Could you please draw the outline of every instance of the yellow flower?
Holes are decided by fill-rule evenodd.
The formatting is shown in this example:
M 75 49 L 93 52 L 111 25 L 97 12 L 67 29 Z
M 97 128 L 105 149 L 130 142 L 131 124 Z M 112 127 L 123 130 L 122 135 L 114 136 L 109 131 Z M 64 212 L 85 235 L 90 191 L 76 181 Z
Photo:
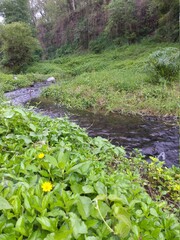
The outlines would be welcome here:
M 38 158 L 40 159 L 44 158 L 45 154 L 44 153 L 40 153 L 39 155 L 38 153 Z
M 44 192 L 48 192 L 52 190 L 53 186 L 51 183 L 52 182 L 44 182 L 41 186 L 41 187 Z

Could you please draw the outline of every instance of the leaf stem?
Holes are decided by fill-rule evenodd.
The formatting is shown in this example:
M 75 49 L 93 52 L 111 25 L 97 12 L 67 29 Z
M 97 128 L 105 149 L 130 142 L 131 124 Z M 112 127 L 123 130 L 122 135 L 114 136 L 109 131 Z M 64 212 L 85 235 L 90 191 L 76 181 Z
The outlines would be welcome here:
M 109 231 L 114 233 L 114 231 L 108 224 L 103 217 L 99 208 L 98 201 L 99 200 L 95 199 L 96 204 L 96 208 L 100 216 L 104 223 L 107 227 L 109 230 Z

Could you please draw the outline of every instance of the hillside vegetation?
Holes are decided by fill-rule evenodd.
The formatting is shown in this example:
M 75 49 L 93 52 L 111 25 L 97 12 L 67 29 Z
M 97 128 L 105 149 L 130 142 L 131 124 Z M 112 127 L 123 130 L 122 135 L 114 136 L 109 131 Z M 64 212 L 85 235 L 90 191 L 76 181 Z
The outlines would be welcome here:
M 175 47 L 175 52 L 178 54 L 177 44 L 170 44 L 166 43 L 162 44 L 146 43 L 139 44 L 127 45 L 120 47 L 116 47 L 104 51 L 100 54 L 86 53 L 70 55 L 35 64 L 28 69 L 28 73 L 38 73 L 51 75 L 57 77 L 57 84 L 43 91 L 43 97 L 50 98 L 58 103 L 65 105 L 72 108 L 84 109 L 88 109 L 92 111 L 101 111 L 106 112 L 113 111 L 136 114 L 177 115 L 179 110 L 178 103 L 179 93 L 179 88 L 176 76 L 172 75 L 172 79 L 169 79 L 165 76 L 153 75 L 152 72 L 156 73 L 155 69 L 153 69 L 149 60 L 149 55 L 159 50 L 166 51 L 167 47 Z M 162 72 L 176 71 L 165 65 L 169 60 L 170 64 L 176 64 L 176 70 L 178 73 L 178 64 L 177 60 L 173 62 L 168 56 L 163 56 L 159 59 L 162 63 Z M 171 49 L 169 56 L 171 55 Z

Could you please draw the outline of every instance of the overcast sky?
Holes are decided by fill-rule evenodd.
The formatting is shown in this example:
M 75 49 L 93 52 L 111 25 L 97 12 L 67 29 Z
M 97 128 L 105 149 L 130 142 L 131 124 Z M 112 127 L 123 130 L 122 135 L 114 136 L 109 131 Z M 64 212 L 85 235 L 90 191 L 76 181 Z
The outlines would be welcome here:
M 0 24 L 3 20 L 3 17 L 0 16 Z

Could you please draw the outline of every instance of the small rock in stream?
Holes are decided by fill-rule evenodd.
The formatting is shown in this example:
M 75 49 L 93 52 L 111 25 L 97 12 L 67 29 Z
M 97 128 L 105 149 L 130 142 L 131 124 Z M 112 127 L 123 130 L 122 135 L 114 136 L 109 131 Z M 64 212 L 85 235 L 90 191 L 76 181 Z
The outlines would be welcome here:
M 56 79 L 54 77 L 50 77 L 45 81 L 48 82 L 55 83 Z

